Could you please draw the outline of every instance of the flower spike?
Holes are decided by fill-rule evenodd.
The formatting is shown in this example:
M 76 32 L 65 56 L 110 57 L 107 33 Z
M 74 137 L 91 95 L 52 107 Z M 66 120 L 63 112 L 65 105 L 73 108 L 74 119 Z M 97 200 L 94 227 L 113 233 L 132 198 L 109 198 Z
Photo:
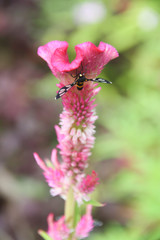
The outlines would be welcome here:
M 48 232 L 38 231 L 45 240 L 63 240 L 68 239 L 72 240 L 85 238 L 93 228 L 93 219 L 91 215 L 92 206 L 88 204 L 94 204 L 89 195 L 95 188 L 98 183 L 97 173 L 94 171 L 89 175 L 85 175 L 85 170 L 88 166 L 88 162 L 95 139 L 95 122 L 98 117 L 95 111 L 95 97 L 101 89 L 100 87 L 94 88 L 100 83 L 110 84 L 113 82 L 97 77 L 104 67 L 109 61 L 118 57 L 118 52 L 114 47 L 101 41 L 98 47 L 90 42 L 81 43 L 75 46 L 76 58 L 70 63 L 67 52 L 68 47 L 68 43 L 64 41 L 59 41 L 55 40 L 48 43 L 38 48 L 38 55 L 45 60 L 55 77 L 59 79 L 58 87 L 59 91 L 57 92 L 56 99 L 62 98 L 63 111 L 60 115 L 60 123 L 55 128 L 58 142 L 57 149 L 53 149 L 51 155 L 51 160 L 43 161 L 37 153 L 33 153 L 38 166 L 43 170 L 44 177 L 50 188 L 50 192 L 52 196 L 60 195 L 65 201 L 65 216 L 62 216 L 58 221 L 54 221 L 53 213 L 48 215 Z M 77 219 L 75 208 L 77 202 L 78 207 L 85 202 L 87 206 L 86 214 L 81 217 L 80 221 L 75 223 Z M 57 152 L 58 148 L 61 158 L 61 162 L 58 161 Z

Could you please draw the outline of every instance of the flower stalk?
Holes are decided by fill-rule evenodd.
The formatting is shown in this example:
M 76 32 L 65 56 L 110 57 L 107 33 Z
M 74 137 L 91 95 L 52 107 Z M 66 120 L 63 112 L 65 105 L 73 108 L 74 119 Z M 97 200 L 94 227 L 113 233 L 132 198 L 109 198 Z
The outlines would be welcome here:
M 57 94 L 56 98 L 62 98 L 63 111 L 60 115 L 60 122 L 59 126 L 55 126 L 58 142 L 57 148 L 59 149 L 62 160 L 60 164 L 57 157 L 57 149 L 52 149 L 51 161 L 44 162 L 37 153 L 33 153 L 37 163 L 43 171 L 44 176 L 50 188 L 50 192 L 52 196 L 60 195 L 65 201 L 64 215 L 58 221 L 54 221 L 53 213 L 48 215 L 48 232 L 40 231 L 42 237 L 46 240 L 50 239 L 57 240 L 73 240 L 85 238 L 93 228 L 93 219 L 91 214 L 92 206 L 86 203 L 90 201 L 90 193 L 93 192 L 99 180 L 95 171 L 90 174 L 86 175 L 85 170 L 88 166 L 88 161 L 95 139 L 94 135 L 95 131 L 95 121 L 97 117 L 95 110 L 94 98 L 101 88 L 94 88 L 97 86 L 97 82 L 110 83 L 110 82 L 100 78 L 95 78 L 102 70 L 105 65 L 111 60 L 119 56 L 115 48 L 108 44 L 101 42 L 98 47 L 89 42 L 83 43 L 75 46 L 76 53 L 76 57 L 70 64 L 67 53 L 68 43 L 59 41 L 52 41 L 43 46 L 39 47 L 38 51 L 38 55 L 46 61 L 52 72 L 61 82 L 57 85 L 60 89 Z M 76 213 L 75 209 L 77 205 L 79 207 L 84 203 L 87 205 L 85 214 L 80 219 L 77 223 Z
M 65 215 L 66 222 L 71 230 L 72 229 L 74 228 L 75 208 L 75 203 L 74 192 L 72 186 L 71 186 L 68 191 L 66 198 L 65 205 L 64 215 Z

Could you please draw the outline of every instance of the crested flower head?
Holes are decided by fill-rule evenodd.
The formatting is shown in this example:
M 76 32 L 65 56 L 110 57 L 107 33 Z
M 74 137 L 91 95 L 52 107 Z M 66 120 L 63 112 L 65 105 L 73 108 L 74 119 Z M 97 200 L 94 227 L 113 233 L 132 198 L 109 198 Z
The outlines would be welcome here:
M 48 217 L 48 230 L 46 234 L 44 231 L 38 232 L 47 239 L 59 240 L 72 239 L 72 240 L 85 238 L 93 228 L 93 220 L 91 214 L 91 205 L 88 205 L 86 213 L 76 225 L 75 220 L 75 200 L 79 205 L 90 200 L 89 194 L 93 191 L 98 183 L 98 178 L 96 172 L 92 171 L 91 175 L 85 175 L 84 171 L 88 165 L 88 159 L 91 154 L 91 149 L 93 146 L 95 139 L 94 135 L 95 131 L 95 121 L 97 118 L 95 111 L 96 104 L 94 103 L 96 94 L 100 91 L 100 87 L 95 88 L 98 84 L 94 82 L 112 83 L 108 81 L 100 78 L 95 77 L 100 74 L 104 66 L 111 60 L 119 56 L 115 48 L 108 44 L 101 42 L 97 48 L 92 42 L 86 42 L 75 46 L 76 58 L 70 63 L 67 53 L 68 43 L 64 41 L 52 41 L 38 48 L 38 55 L 44 59 L 47 63 L 52 72 L 60 81 L 57 85 L 60 89 L 56 95 L 56 99 L 62 97 L 63 110 L 60 116 L 60 121 L 59 126 L 55 126 L 58 142 L 57 148 L 59 148 L 62 160 L 60 164 L 57 157 L 57 150 L 53 149 L 51 156 L 51 161 L 44 162 L 37 153 L 33 153 L 37 163 L 43 171 L 44 176 L 51 189 L 50 192 L 52 196 L 59 195 L 66 200 L 65 209 L 65 216 L 61 217 L 58 221 L 54 221 L 52 213 Z
M 85 203 L 90 200 L 89 194 L 93 191 L 98 183 L 98 178 L 96 172 L 92 171 L 91 175 L 85 175 L 84 171 L 88 165 L 88 159 L 91 154 L 91 149 L 93 146 L 95 139 L 94 135 L 95 131 L 95 127 L 94 123 L 97 118 L 95 111 L 96 104 L 94 103 L 96 94 L 100 91 L 100 87 L 95 88 L 98 84 L 94 82 L 112 83 L 108 81 L 100 78 L 95 77 L 100 74 L 104 66 L 111 60 L 119 56 L 115 48 L 108 44 L 101 42 L 97 48 L 92 42 L 86 42 L 75 46 L 76 58 L 70 63 L 67 53 L 68 43 L 64 41 L 52 41 L 38 48 L 38 55 L 44 59 L 47 63 L 52 72 L 60 81 L 57 85 L 60 89 L 56 95 L 56 99 L 62 97 L 63 110 L 60 116 L 60 121 L 59 126 L 55 126 L 58 142 L 57 148 L 59 148 L 62 160 L 60 164 L 57 157 L 57 150 L 53 149 L 51 156 L 51 161 L 48 160 L 45 162 L 41 159 L 37 153 L 34 153 L 35 160 L 39 166 L 43 171 L 44 176 L 48 184 L 51 189 L 50 192 L 52 196 L 59 195 L 66 200 L 65 209 L 65 216 L 61 217 L 58 221 L 54 221 L 53 214 L 49 214 L 48 219 L 48 232 L 39 231 L 40 235 L 46 239 L 60 240 L 71 239 L 73 240 L 86 238 L 91 230 L 93 229 L 93 219 L 91 215 L 92 206 L 88 204 L 86 213 L 76 225 L 75 221 L 76 219 L 75 210 L 75 200 L 80 206 L 85 200 Z
M 56 130 L 59 143 L 57 147 L 60 149 L 60 152 L 63 159 L 63 165 L 65 173 L 68 172 L 76 179 L 77 175 L 81 174 L 88 165 L 88 157 L 91 155 L 90 150 L 93 146 L 95 129 L 94 123 L 97 118 L 94 110 L 95 106 L 93 97 L 100 91 L 100 87 L 95 89 L 96 84 L 89 82 L 85 82 L 80 92 L 76 86 L 70 87 L 68 92 L 62 96 L 63 111 L 60 117 L 60 127 L 56 126 Z M 86 42 L 75 46 L 76 58 L 70 63 L 67 53 L 68 43 L 64 41 L 52 41 L 38 48 L 38 53 L 48 64 L 52 72 L 61 82 L 57 85 L 61 88 L 65 85 L 72 84 L 79 74 L 84 74 L 86 78 L 92 79 L 98 75 L 106 64 L 111 60 L 119 56 L 115 48 L 108 44 L 101 42 L 97 48 L 92 42 Z
M 41 45 L 38 49 L 38 55 L 44 59 L 48 64 L 52 72 L 55 76 L 61 80 L 63 80 L 63 79 L 62 75 L 66 73 L 71 73 L 75 72 L 80 73 L 82 70 L 87 76 L 89 75 L 94 76 L 99 75 L 105 65 L 111 60 L 117 57 L 118 57 L 118 53 L 116 49 L 107 43 L 101 42 L 97 48 L 93 43 L 89 42 L 86 42 L 75 46 L 76 56 L 76 57 L 70 64 L 69 59 L 67 54 L 68 44 L 68 43 L 64 41 L 52 41 L 42 46 Z M 64 82 L 65 84 L 68 82 Z
M 100 87 L 94 88 L 98 85 L 94 83 L 96 77 L 107 63 L 118 56 L 118 51 L 111 45 L 101 42 L 97 48 L 92 42 L 86 42 L 75 46 L 76 58 L 70 63 L 67 53 L 68 43 L 64 41 L 52 41 L 38 48 L 38 55 L 44 59 L 48 64 L 52 72 L 60 81 L 58 85 L 63 91 L 62 98 L 63 110 L 60 116 L 60 126 L 54 126 L 57 134 L 58 142 L 57 148 L 59 148 L 63 163 L 59 164 L 57 159 L 56 150 L 52 152 L 51 162 L 54 167 L 48 166 L 41 160 L 37 154 L 34 154 L 36 160 L 38 164 L 44 171 L 44 175 L 51 189 L 51 194 L 53 195 L 60 194 L 64 199 L 70 184 L 73 186 L 75 197 L 80 204 L 84 198 L 86 200 L 88 199 L 87 195 L 93 191 L 97 183 L 98 179 L 96 173 L 92 171 L 92 174 L 85 177 L 84 171 L 88 164 L 88 159 L 91 154 L 91 149 L 93 146 L 95 140 L 94 135 L 95 131 L 95 127 L 94 123 L 97 118 L 95 111 L 95 105 L 96 107 L 94 96 L 100 91 Z M 76 84 L 80 76 L 84 76 L 79 89 Z

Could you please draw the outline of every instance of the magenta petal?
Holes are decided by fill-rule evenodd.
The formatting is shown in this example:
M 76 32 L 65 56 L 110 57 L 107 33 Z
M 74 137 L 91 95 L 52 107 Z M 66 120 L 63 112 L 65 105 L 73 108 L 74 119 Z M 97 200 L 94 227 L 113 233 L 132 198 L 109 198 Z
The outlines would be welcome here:
M 85 42 L 85 43 L 80 44 L 75 47 L 76 51 L 77 54 L 81 54 L 83 56 L 82 67 L 83 68 L 82 71 L 86 74 L 95 74 L 95 76 L 99 74 L 101 74 L 100 73 L 104 66 L 106 64 L 111 60 L 117 57 L 118 57 L 118 53 L 116 49 L 110 45 L 102 42 L 101 41 L 98 47 L 96 47 L 93 43 L 89 42 Z
M 52 57 L 51 63 L 53 67 L 54 66 L 59 72 L 69 72 L 74 70 L 78 68 L 79 68 L 80 65 L 82 60 L 83 60 L 80 52 L 78 52 L 76 58 L 70 63 L 68 59 L 67 50 L 67 48 L 62 48 L 60 49 L 61 48 L 57 49 Z
M 63 52 L 63 57 L 67 63 L 68 61 L 69 63 L 68 58 L 67 52 L 68 44 L 66 41 L 60 41 L 54 40 L 56 41 L 52 41 L 48 43 L 43 46 L 40 46 L 38 49 L 38 55 L 45 60 L 48 64 L 51 70 L 56 77 L 58 71 L 54 65 L 52 60 L 55 53 L 59 49 L 60 52 Z
M 104 52 L 104 64 L 106 64 L 111 60 L 118 57 L 119 55 L 116 49 L 112 46 L 103 42 L 100 42 L 99 46 L 98 47 L 100 50 Z
M 59 73 L 68 72 L 78 68 L 80 66 L 82 59 L 81 55 L 82 54 L 78 53 L 75 59 L 70 63 L 68 57 L 67 51 L 68 45 L 68 43 L 64 41 L 59 41 L 55 40 L 57 41 L 52 41 L 48 43 L 43 46 L 40 46 L 38 49 L 38 55 L 44 59 L 48 64 L 53 74 L 54 74 L 57 78 Z

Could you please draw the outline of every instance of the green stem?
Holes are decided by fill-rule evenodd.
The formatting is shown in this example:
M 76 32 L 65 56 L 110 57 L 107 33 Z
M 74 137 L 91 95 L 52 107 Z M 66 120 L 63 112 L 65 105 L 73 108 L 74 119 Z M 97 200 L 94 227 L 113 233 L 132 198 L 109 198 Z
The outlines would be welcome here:
M 68 192 L 65 203 L 65 218 L 67 223 L 72 230 L 74 227 L 75 210 L 75 202 L 73 190 L 72 186 L 71 186 Z

